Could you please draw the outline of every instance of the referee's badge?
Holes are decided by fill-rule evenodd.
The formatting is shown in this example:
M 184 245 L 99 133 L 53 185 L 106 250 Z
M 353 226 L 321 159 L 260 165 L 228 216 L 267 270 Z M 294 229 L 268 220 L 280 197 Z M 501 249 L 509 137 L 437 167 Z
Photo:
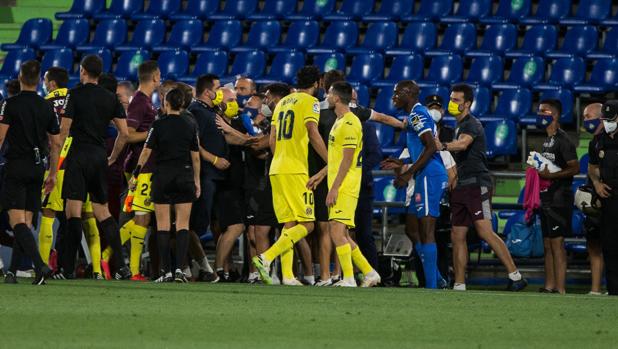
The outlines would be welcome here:
M 602 150 L 600 150 L 599 154 L 599 158 L 602 158 L 600 159 L 604 158 L 605 152 Z

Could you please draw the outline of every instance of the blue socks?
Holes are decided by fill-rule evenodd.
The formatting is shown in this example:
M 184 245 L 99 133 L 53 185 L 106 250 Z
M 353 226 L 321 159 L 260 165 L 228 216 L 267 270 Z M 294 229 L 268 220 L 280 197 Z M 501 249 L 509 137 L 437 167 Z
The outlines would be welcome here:
M 437 247 L 435 243 L 421 244 L 423 243 L 418 243 L 414 245 L 421 259 L 425 276 L 426 288 L 431 289 L 437 289 L 438 285 L 437 284 L 438 280 L 442 278 L 437 267 Z

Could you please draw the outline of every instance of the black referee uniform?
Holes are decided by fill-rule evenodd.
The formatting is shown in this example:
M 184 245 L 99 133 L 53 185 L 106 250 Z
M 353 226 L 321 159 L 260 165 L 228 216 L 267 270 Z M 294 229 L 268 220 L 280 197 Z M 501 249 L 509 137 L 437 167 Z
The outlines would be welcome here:
M 22 91 L 21 93 L 2 102 L 0 113 L 1 134 L 6 137 L 8 144 L 8 149 L 5 156 L 6 162 L 2 178 L 2 191 L 0 195 L 0 199 L 3 209 L 12 210 L 28 211 L 32 214 L 40 210 L 41 198 L 41 190 L 43 183 L 47 157 L 49 153 L 48 144 L 48 135 L 59 135 L 59 127 L 58 120 L 50 104 L 33 91 Z M 42 260 L 38 250 L 30 227 L 33 222 L 22 223 L 10 222 L 15 236 L 11 265 L 9 270 L 15 274 L 21 256 L 26 255 L 33 261 L 38 275 L 35 282 L 42 282 L 41 275 L 46 276 L 50 271 Z M 0 145 L 5 141 L 3 136 Z
M 67 200 L 85 201 L 89 193 L 92 203 L 103 204 L 108 203 L 107 176 L 108 162 L 105 142 L 109 123 L 114 119 L 126 119 L 125 111 L 115 95 L 101 86 L 90 83 L 86 83 L 70 90 L 66 97 L 64 118 L 72 120 L 70 131 L 73 140 L 65 161 L 66 166 L 62 191 L 62 199 Z M 114 251 L 112 256 L 115 266 L 120 269 L 120 273 L 116 273 L 116 279 L 130 277 L 129 273 L 123 258 L 118 226 L 113 217 L 109 216 L 100 222 L 101 231 Z M 70 217 L 68 223 L 67 262 L 68 272 L 72 274 L 74 267 L 74 260 L 82 235 L 82 223 L 80 217 Z

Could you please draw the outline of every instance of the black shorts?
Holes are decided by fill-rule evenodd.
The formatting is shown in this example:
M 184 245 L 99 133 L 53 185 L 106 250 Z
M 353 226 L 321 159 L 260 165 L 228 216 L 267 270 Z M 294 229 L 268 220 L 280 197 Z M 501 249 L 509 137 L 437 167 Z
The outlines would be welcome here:
M 268 182 L 267 186 L 264 188 L 255 189 L 250 191 L 247 201 L 247 225 L 266 226 L 275 226 L 278 224 L 274 210 L 273 205 L 272 190 L 270 186 L 270 182 L 267 178 L 266 182 Z
M 151 195 L 152 199 L 155 204 L 172 204 L 191 203 L 196 200 L 195 193 L 195 184 L 193 176 L 193 170 L 190 165 L 183 168 L 175 169 L 157 168 L 152 178 L 152 190 Z
M 468 186 L 458 186 L 450 193 L 451 217 L 451 222 L 453 226 L 464 226 L 469 227 L 473 225 L 476 220 L 492 220 L 491 201 L 491 188 L 486 186 L 470 185 Z
M 572 206 L 564 207 L 547 207 L 543 206 L 540 213 L 542 234 L 544 238 L 554 238 L 563 237 L 571 235 L 571 229 L 573 210 Z
M 316 221 L 321 222 L 328 222 L 329 218 L 328 209 L 326 205 L 326 199 L 328 192 L 327 180 L 325 178 L 316 188 L 313 192 L 314 192 L 314 205 L 315 217 Z
M 596 217 L 589 217 L 587 216 L 584 221 L 584 227 L 586 239 L 589 241 L 592 240 L 600 240 L 600 219 Z
M 108 191 L 107 176 L 108 170 L 106 149 L 97 146 L 78 144 L 73 144 L 69 151 L 65 163 L 65 169 L 62 192 L 62 198 L 66 200 L 77 200 L 85 202 L 89 193 L 91 202 L 101 204 L 106 204 L 108 200 Z
M 35 165 L 33 160 L 8 160 L 5 166 L 2 181 L 2 188 L 0 197 L 0 201 L 3 209 L 13 209 L 24 210 L 32 212 L 39 212 L 41 205 L 41 190 L 44 178 L 44 167 L 41 165 Z
M 237 224 L 244 224 L 246 215 L 245 212 L 245 200 L 241 186 L 236 187 L 234 188 L 228 185 L 223 185 L 216 195 L 214 204 L 219 208 L 217 212 L 219 227 L 223 231 L 229 226 Z

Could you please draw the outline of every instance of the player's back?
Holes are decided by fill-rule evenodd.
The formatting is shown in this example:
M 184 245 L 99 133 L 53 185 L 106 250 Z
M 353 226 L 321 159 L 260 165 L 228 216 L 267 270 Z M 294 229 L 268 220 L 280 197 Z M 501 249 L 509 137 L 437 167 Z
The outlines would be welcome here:
M 421 139 L 422 134 L 429 132 L 433 141 L 436 135 L 436 125 L 428 112 L 427 108 L 418 103 L 413 108 L 408 118 L 407 145 L 412 161 L 417 162 L 425 147 Z M 424 168 L 419 171 L 430 175 L 441 175 L 445 170 L 438 152 L 436 151 Z
M 309 136 L 305 123 L 312 122 L 318 123 L 320 109 L 318 99 L 304 92 L 297 92 L 289 95 L 280 100 L 275 109 L 272 118 L 272 125 L 276 127 L 275 142 L 275 151 L 270 169 L 270 174 L 308 174 L 308 152 Z

